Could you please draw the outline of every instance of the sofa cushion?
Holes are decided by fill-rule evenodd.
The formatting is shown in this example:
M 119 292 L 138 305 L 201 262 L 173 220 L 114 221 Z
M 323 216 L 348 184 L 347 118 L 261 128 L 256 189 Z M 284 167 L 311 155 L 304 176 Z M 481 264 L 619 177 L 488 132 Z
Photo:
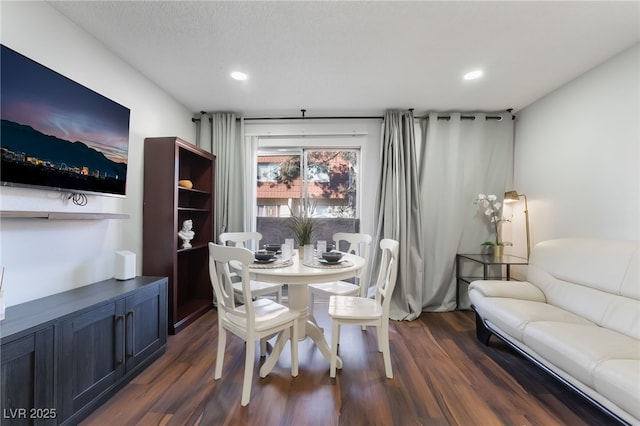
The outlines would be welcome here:
M 546 302 L 544 294 L 537 286 L 525 281 L 517 281 L 491 280 L 480 280 L 470 283 L 469 292 L 476 291 L 485 297 L 491 297 L 514 298 L 542 302 Z
M 638 395 L 640 395 L 640 361 L 636 359 L 612 359 L 601 362 L 596 368 L 594 378 L 595 390 L 604 395 L 615 395 L 615 403 L 632 415 L 636 418 L 640 418 L 640 406 L 638 403 Z
M 474 296 L 472 289 L 469 294 L 473 305 L 476 310 L 481 313 L 482 317 L 510 336 L 510 337 L 519 341 L 523 341 L 523 333 L 530 323 L 538 321 L 552 321 L 560 323 L 572 323 L 593 326 L 593 323 L 576 315 L 548 304 L 535 301 L 505 298 Z
M 541 289 L 548 303 L 588 319 L 601 326 L 612 329 L 636 339 L 640 339 L 640 311 L 639 307 L 640 285 L 638 278 L 639 241 L 615 241 L 599 239 L 559 239 L 539 243 L 533 251 L 527 271 L 527 280 Z
M 637 268 L 638 246 L 638 241 L 629 241 L 582 238 L 567 238 L 545 241 L 537 244 L 530 258 L 528 272 L 541 270 L 549 274 L 554 278 L 561 281 L 575 283 L 611 294 L 623 295 L 637 299 L 640 297 L 640 292 L 625 288 L 626 294 L 622 294 L 627 281 L 625 277 L 630 274 L 630 269 Z M 527 279 L 530 281 L 539 284 L 537 280 Z M 634 273 L 632 277 L 638 275 Z
M 591 388 L 596 389 L 596 384 L 599 380 L 601 387 L 606 386 L 610 388 L 625 389 L 633 388 L 635 382 L 636 388 L 640 369 L 640 346 L 636 340 L 615 331 L 593 325 L 550 321 L 531 322 L 526 328 L 524 334 L 524 343 L 549 362 Z M 605 393 L 610 400 L 622 407 L 621 402 L 625 399 L 614 393 Z M 604 362 L 625 360 L 630 362 L 606 365 Z M 603 384 L 609 379 L 608 385 Z M 635 398 L 637 406 L 637 393 Z M 626 370 L 627 374 L 622 373 Z

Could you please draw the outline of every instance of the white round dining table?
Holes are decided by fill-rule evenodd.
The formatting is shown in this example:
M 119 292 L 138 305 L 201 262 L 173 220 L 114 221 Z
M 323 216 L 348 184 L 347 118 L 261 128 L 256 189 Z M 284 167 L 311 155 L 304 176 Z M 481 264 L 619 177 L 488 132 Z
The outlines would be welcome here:
M 289 266 L 270 268 L 249 267 L 251 280 L 273 283 L 288 284 L 288 304 L 290 308 L 300 312 L 300 317 L 298 325 L 300 340 L 310 337 L 328 362 L 330 359 L 330 349 L 323 332 L 310 318 L 310 312 L 308 290 L 308 284 L 319 283 L 348 279 L 357 275 L 364 265 L 364 259 L 360 256 L 344 253 L 343 264 L 334 266 L 319 265 L 315 267 L 305 266 L 306 261 L 301 261 L 296 254 Z M 276 341 L 272 354 L 261 368 L 261 376 L 268 374 L 274 366 L 279 354 L 286 343 L 281 334 Z M 338 368 L 341 368 L 342 361 L 338 358 Z

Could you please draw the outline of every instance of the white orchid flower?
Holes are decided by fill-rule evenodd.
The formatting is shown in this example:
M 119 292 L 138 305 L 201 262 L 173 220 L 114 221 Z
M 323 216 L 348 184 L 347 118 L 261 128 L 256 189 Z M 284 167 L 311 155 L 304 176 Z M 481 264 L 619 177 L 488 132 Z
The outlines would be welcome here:
M 499 224 L 502 222 L 509 222 L 509 220 L 500 216 L 501 207 L 503 206 L 503 203 L 499 201 L 496 195 L 491 194 L 487 195 L 480 193 L 474 202 L 484 213 L 488 217 L 496 236 L 495 238 L 495 242 L 492 241 L 488 244 L 495 245 L 511 245 L 507 242 L 501 242 L 499 236 Z

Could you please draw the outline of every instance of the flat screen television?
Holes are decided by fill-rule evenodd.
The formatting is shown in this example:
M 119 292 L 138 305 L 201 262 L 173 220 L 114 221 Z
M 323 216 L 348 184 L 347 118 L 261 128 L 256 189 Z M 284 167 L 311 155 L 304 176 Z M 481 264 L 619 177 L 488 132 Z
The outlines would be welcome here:
M 28 58 L 4 45 L 0 45 L 0 113 L 1 117 L 0 144 L 1 149 L 0 180 L 3 186 L 35 187 L 66 192 L 121 196 L 126 194 L 130 110 L 94 91 Z

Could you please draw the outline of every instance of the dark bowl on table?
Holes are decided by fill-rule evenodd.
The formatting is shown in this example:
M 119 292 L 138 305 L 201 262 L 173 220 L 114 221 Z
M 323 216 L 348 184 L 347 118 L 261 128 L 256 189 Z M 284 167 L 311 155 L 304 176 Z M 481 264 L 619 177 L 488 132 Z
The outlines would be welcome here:
M 281 244 L 267 244 L 264 246 L 265 250 L 270 251 L 277 252 L 281 250 Z
M 256 260 L 261 261 L 266 261 L 270 260 L 275 256 L 275 252 L 274 251 L 260 250 L 255 252 L 254 256 Z
M 322 253 L 322 257 L 325 261 L 333 263 L 337 262 L 341 260 L 343 256 L 343 253 L 337 252 L 324 252 L 326 253 Z

